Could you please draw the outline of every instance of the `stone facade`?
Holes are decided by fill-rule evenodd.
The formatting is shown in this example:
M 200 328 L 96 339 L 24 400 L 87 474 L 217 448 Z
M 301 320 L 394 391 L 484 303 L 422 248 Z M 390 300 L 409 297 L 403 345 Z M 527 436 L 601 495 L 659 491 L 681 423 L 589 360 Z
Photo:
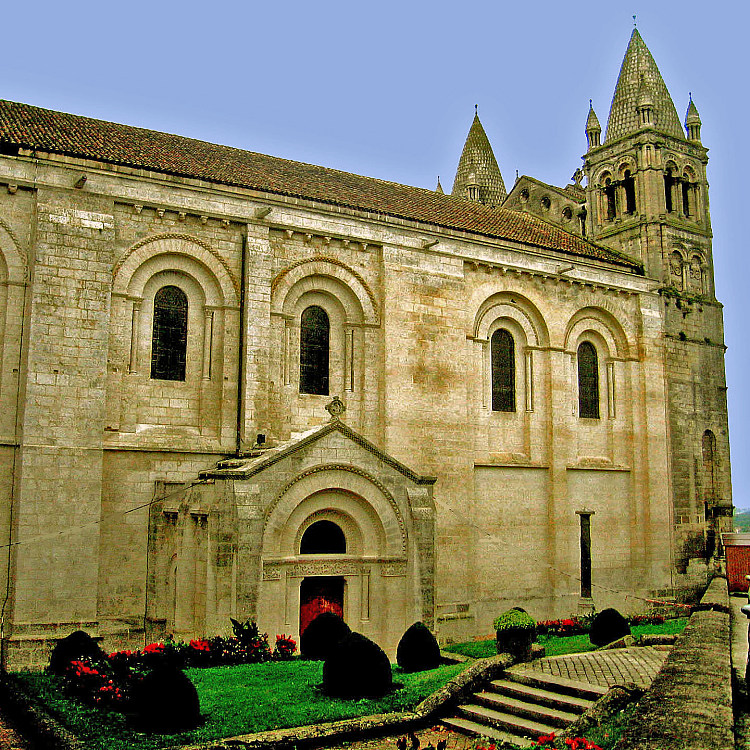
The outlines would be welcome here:
M 0 522 L 9 554 L 3 557 L 5 661 L 8 665 L 40 664 L 52 639 L 84 626 L 110 648 L 143 646 L 144 640 L 228 633 L 229 617 L 257 619 L 263 631 L 298 635 L 308 586 L 318 583 L 350 623 L 392 652 L 405 628 L 421 618 L 446 639 L 490 632 L 494 616 L 511 606 L 522 605 L 538 618 L 563 616 L 583 605 L 638 610 L 652 594 L 668 595 L 712 554 L 706 541 L 730 506 L 721 309 L 714 296 L 703 147 L 693 140 L 659 132 L 660 161 L 643 155 L 657 146 L 649 128 L 590 149 L 586 159 L 587 188 L 559 189 L 522 177 L 501 207 L 278 160 L 195 142 L 31 108 L 18 120 L 16 104 L 0 102 L 0 461 Z M 170 379 L 152 377 L 158 329 L 156 295 L 169 286 L 185 300 L 184 375 Z M 304 312 L 315 307 L 327 318 L 325 386 L 312 393 L 300 388 Z M 604 170 L 614 175 L 625 163 L 636 177 L 637 215 L 603 218 Z M 693 193 L 678 191 L 671 217 L 660 207 L 666 152 L 680 169 L 691 169 Z M 592 599 L 581 600 L 581 511 L 591 520 Z M 596 415 L 582 415 L 581 345 L 597 353 L 593 373 Z M 341 531 L 346 545 L 325 551 L 305 549 L 306 531 L 320 521 Z M 554 211 L 525 209 L 522 190 L 554 200 Z M 499 330 L 513 342 L 512 354 L 498 365 L 496 343 Z M 48 130 L 44 143 L 20 131 L 29 117 Z M 684 194 L 696 203 L 689 217 L 675 208 Z M 158 142 L 149 152 L 127 153 L 130 143 Z M 499 377 L 512 397 L 496 409 Z

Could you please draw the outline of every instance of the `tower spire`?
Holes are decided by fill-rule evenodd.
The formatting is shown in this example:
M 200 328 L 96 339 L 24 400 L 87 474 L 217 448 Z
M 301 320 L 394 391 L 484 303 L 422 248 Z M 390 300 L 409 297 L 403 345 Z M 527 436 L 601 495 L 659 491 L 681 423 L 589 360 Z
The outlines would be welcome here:
M 639 113 L 639 99 L 646 90 L 651 100 L 651 125 L 660 131 L 680 138 L 684 137 L 681 125 L 673 102 L 656 64 L 637 28 L 634 28 L 623 61 L 613 97 L 607 127 L 605 143 L 611 142 L 619 138 L 637 131 L 641 125 L 641 117 Z
M 478 116 L 478 106 L 475 104 L 475 114 L 459 162 L 451 194 L 471 200 L 495 206 L 501 205 L 507 195 L 504 181 L 488 138 Z

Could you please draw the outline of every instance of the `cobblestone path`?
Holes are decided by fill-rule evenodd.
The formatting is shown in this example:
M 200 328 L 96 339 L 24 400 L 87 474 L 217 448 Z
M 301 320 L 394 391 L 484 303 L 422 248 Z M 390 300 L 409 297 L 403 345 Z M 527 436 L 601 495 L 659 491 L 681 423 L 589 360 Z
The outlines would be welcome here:
M 663 664 L 669 652 L 669 647 L 659 646 L 650 647 L 634 647 L 545 658 L 511 668 L 511 671 L 533 671 L 573 680 L 595 684 L 606 687 L 626 683 L 633 683 L 643 688 L 648 688 Z

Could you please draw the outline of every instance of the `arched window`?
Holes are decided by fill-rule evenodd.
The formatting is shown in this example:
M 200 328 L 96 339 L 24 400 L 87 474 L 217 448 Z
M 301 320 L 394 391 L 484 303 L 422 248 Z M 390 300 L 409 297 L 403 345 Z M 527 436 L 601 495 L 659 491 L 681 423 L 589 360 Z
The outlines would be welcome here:
M 185 381 L 188 313 L 188 303 L 187 296 L 180 288 L 171 285 L 160 288 L 154 297 L 151 369 L 151 379 Z
M 589 341 L 584 341 L 579 345 L 577 355 L 579 402 L 579 417 L 599 419 L 599 384 L 598 359 L 595 347 Z
M 327 520 L 320 520 L 312 524 L 305 530 L 300 543 L 300 554 L 346 554 L 346 539 L 343 530 L 334 522 Z
M 702 437 L 702 453 L 704 473 L 704 501 L 716 500 L 715 480 L 716 458 L 716 441 L 714 433 L 710 430 L 706 430 Z
M 514 412 L 516 410 L 515 403 L 515 360 L 514 341 L 512 336 L 506 329 L 497 329 L 491 337 L 491 367 L 492 389 L 492 411 Z
M 329 395 L 329 362 L 330 340 L 330 325 L 328 315 L 321 307 L 314 305 L 304 309 L 301 318 L 300 349 L 300 376 L 299 389 L 300 393 L 324 395 Z

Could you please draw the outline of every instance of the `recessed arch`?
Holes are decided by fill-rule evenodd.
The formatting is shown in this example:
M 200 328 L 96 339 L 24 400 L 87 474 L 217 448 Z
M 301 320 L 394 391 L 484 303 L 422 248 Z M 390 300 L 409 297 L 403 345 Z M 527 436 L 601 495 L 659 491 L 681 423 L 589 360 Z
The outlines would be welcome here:
M 188 235 L 170 234 L 163 234 L 146 238 L 133 245 L 116 264 L 113 273 L 113 294 L 139 297 L 138 289 L 153 272 L 169 267 L 189 273 L 205 283 L 206 287 L 212 287 L 216 290 L 212 296 L 207 293 L 207 299 L 211 305 L 237 306 L 239 298 L 239 284 L 222 257 L 204 242 Z
M 492 333 L 493 324 L 500 319 L 507 319 L 513 321 L 523 332 L 526 344 L 533 346 L 549 346 L 549 335 L 543 318 L 537 307 L 527 298 L 522 295 L 512 292 L 500 292 L 489 297 L 480 305 L 475 316 L 472 333 L 474 338 L 485 340 L 489 339 Z
M 312 468 L 295 477 L 278 495 L 267 511 L 263 531 L 263 554 L 275 557 L 294 549 L 300 526 L 315 512 L 334 510 L 342 516 L 352 517 L 362 532 L 366 554 L 368 544 L 382 547 L 379 553 L 402 558 L 407 550 L 406 525 L 397 503 L 388 489 L 373 477 L 356 467 L 344 464 L 324 464 Z
M 626 333 L 620 323 L 609 311 L 596 307 L 586 307 L 576 312 L 570 319 L 566 327 L 564 342 L 564 349 L 575 353 L 582 339 L 587 336 L 597 338 L 609 357 L 628 358 L 630 351 L 630 347 Z
M 375 325 L 379 322 L 378 308 L 374 294 L 360 274 L 345 264 L 337 260 L 319 256 L 294 263 L 282 271 L 273 279 L 271 287 L 271 312 L 279 314 L 288 313 L 300 295 L 307 291 L 318 289 L 327 291 L 338 298 L 347 309 L 347 319 L 352 322 L 362 322 Z

